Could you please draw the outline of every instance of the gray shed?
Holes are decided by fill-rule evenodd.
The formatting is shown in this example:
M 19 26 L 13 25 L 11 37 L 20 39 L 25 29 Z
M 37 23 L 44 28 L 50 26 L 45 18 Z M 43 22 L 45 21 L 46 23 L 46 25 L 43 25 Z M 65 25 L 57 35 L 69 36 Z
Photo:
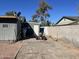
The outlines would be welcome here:
M 17 17 L 13 16 L 0 16 L 0 41 L 15 41 L 19 39 L 20 39 L 21 35 L 20 37 L 21 29 L 21 25 Z

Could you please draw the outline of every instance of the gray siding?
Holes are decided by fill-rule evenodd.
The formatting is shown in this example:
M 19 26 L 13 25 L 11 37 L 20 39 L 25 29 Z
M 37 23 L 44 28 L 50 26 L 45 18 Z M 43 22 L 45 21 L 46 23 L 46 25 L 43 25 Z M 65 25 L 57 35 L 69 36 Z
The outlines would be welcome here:
M 0 40 L 16 40 L 17 32 L 17 24 L 9 23 L 0 23 Z

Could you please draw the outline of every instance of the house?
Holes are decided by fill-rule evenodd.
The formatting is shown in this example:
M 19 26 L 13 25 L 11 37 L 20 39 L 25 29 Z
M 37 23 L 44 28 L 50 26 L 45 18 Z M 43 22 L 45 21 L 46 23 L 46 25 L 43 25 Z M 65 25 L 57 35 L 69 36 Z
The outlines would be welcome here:
M 18 18 L 15 16 L 0 16 L 0 41 L 12 41 L 12 42 L 17 40 L 21 38 L 21 34 L 20 36 L 21 30 L 21 25 Z
M 68 25 L 79 24 L 79 16 L 65 16 L 61 18 L 56 24 L 57 25 Z

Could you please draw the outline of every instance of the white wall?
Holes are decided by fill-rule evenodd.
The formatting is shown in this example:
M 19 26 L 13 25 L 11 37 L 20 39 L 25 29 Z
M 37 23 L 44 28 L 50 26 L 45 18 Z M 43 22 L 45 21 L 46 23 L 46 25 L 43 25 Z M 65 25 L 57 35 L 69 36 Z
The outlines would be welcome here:
M 48 34 L 49 36 L 48 27 L 44 27 L 44 33 L 47 37 Z
M 51 36 L 56 39 L 62 39 L 68 42 L 73 43 L 73 45 L 77 46 L 78 48 L 79 46 L 79 25 L 70 25 L 68 26 L 59 26 L 49 27 L 45 28 L 46 32 L 45 30 L 46 35 Z
M 34 25 L 34 31 L 37 36 L 39 36 L 39 33 L 40 25 Z
M 0 23 L 0 40 L 16 40 L 17 30 L 17 24 L 8 23 Z M 5 24 L 9 26 L 7 27 L 3 27 L 3 24 Z

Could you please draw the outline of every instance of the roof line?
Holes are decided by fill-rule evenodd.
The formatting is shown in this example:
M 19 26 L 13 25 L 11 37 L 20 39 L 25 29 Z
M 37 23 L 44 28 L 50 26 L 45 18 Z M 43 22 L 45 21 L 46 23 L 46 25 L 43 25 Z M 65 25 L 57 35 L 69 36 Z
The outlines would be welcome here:
M 74 20 L 76 19 L 69 18 L 65 16 L 64 16 L 55 24 L 57 24 L 62 20 L 64 19 L 62 18 L 65 18 L 73 21 Z
M 0 16 L 0 18 L 18 18 L 15 16 Z

